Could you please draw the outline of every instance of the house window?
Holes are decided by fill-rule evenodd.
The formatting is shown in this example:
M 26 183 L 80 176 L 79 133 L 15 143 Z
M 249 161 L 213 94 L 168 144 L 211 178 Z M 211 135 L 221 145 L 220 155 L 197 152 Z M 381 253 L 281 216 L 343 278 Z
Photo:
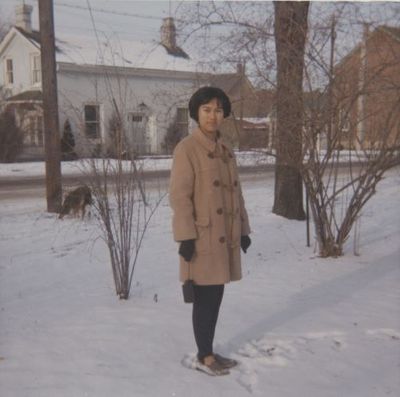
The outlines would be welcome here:
M 43 134 L 43 120 L 42 116 L 30 116 L 28 119 L 28 140 L 27 144 L 33 146 L 37 146 L 42 147 L 44 143 Z
M 93 139 L 100 137 L 100 105 L 85 105 L 84 110 L 85 132 L 86 137 Z
M 348 111 L 344 110 L 345 109 L 340 109 L 339 112 L 339 128 L 340 128 L 342 132 L 348 133 L 350 130 L 350 124 Z
M 144 116 L 140 115 L 133 114 L 132 117 L 131 121 L 137 123 L 141 123 L 143 121 L 143 117 Z
M 146 129 L 147 127 L 147 118 L 145 114 L 140 112 L 136 113 L 129 113 L 128 118 L 130 134 L 130 143 L 131 149 L 133 149 L 136 154 L 141 154 L 148 153 L 150 149 L 147 143 Z
M 188 125 L 189 121 L 188 116 L 188 109 L 186 108 L 177 108 L 177 114 L 176 118 L 177 132 L 182 137 L 188 135 Z
M 6 59 L 6 83 L 9 84 L 13 84 L 14 82 L 13 64 L 13 60 L 11 59 Z
M 41 81 L 41 62 L 40 55 L 33 55 L 32 58 L 32 83 L 35 84 L 40 83 Z

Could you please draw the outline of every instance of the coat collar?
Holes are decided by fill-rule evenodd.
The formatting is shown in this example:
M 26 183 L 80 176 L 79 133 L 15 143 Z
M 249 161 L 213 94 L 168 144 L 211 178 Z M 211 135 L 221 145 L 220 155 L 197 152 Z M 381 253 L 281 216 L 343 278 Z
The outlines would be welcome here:
M 196 128 L 192 133 L 194 139 L 203 146 L 206 150 L 210 152 L 215 152 L 217 143 L 213 140 L 206 137 L 204 133 L 199 129 L 201 128 Z M 219 131 L 217 131 L 218 137 L 218 142 L 223 146 L 231 153 L 231 149 L 230 148 L 223 140 Z

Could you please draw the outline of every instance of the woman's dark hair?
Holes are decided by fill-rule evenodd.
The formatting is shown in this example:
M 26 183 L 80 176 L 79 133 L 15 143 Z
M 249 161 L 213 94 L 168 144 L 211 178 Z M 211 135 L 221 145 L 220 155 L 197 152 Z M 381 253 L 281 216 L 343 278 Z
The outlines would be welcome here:
M 198 111 L 200 106 L 208 103 L 212 100 L 216 98 L 219 103 L 223 109 L 224 117 L 225 118 L 229 116 L 231 112 L 231 105 L 230 101 L 228 97 L 222 89 L 216 87 L 206 86 L 207 87 L 202 87 L 195 92 L 190 99 L 189 104 L 189 109 L 190 117 L 198 123 Z

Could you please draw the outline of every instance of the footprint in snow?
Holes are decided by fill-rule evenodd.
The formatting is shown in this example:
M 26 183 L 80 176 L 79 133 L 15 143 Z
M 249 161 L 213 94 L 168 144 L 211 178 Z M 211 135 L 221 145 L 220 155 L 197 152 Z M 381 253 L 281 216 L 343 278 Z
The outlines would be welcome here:
M 400 331 L 389 328 L 381 328 L 377 329 L 372 329 L 366 330 L 366 334 L 370 336 L 378 337 L 379 338 L 386 339 L 388 338 L 392 340 L 399 341 L 400 339 Z
M 236 381 L 250 393 L 254 390 L 258 382 L 258 376 L 262 374 L 268 367 L 287 367 L 295 358 L 299 351 L 306 351 L 315 355 L 315 344 L 321 341 L 337 351 L 345 347 L 344 336 L 343 332 L 333 331 L 328 332 L 312 333 L 286 338 L 276 338 L 270 334 L 256 340 L 252 340 L 243 345 L 233 357 L 239 361 L 240 365 L 235 369 L 239 374 Z

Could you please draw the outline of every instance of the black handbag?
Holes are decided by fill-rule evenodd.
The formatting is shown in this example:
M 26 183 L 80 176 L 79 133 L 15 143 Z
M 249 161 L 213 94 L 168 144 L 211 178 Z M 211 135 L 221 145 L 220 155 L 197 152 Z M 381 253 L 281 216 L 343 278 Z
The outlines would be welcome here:
M 193 280 L 189 279 L 187 280 L 186 280 L 182 286 L 183 298 L 185 303 L 193 303 L 194 301 L 194 284 Z

